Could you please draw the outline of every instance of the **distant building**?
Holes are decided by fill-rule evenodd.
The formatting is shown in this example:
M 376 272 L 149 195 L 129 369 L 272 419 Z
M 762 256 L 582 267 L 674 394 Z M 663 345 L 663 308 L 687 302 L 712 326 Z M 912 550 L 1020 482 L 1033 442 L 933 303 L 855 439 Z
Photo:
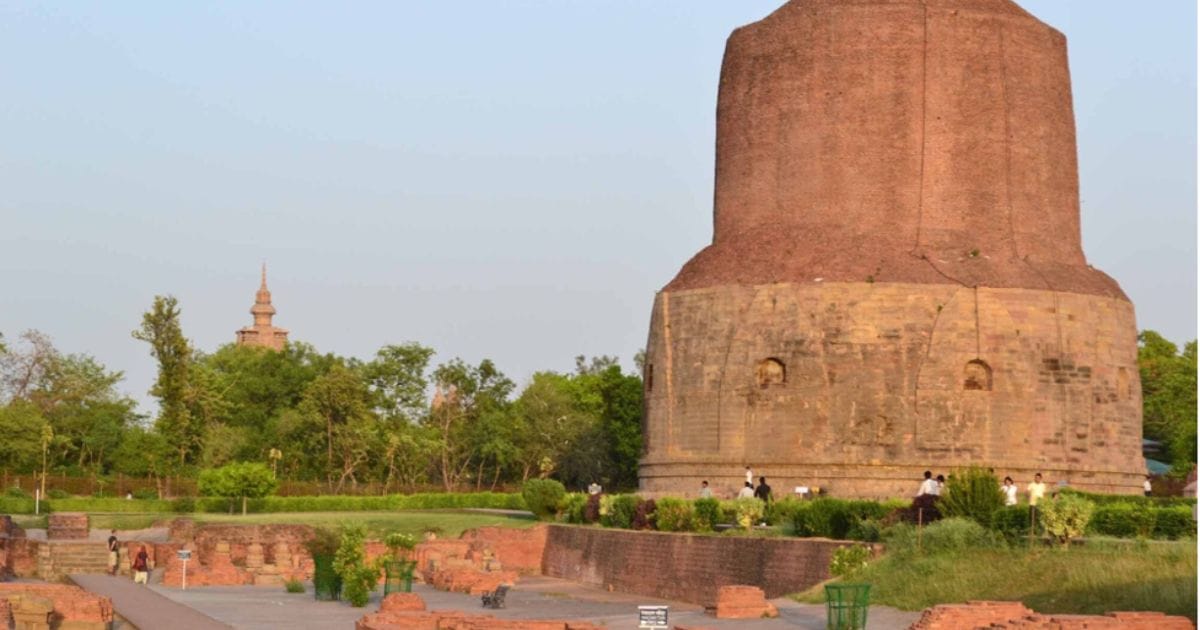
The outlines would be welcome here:
M 255 304 L 251 307 L 250 312 L 254 318 L 254 325 L 237 330 L 237 344 L 242 345 L 263 347 L 278 351 L 282 350 L 287 341 L 288 330 L 276 327 L 272 323 L 272 319 L 276 311 L 271 302 L 271 294 L 267 287 L 266 274 L 266 267 L 264 262 L 262 269 L 261 284 L 256 294 Z

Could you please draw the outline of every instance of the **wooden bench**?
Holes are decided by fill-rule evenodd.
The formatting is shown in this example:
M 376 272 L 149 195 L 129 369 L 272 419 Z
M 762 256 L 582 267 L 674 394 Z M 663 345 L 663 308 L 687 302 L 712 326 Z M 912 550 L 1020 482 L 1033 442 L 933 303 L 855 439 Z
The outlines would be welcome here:
M 506 583 L 498 586 L 495 591 L 487 592 L 482 595 L 482 607 L 496 609 L 505 608 L 505 601 L 506 595 L 510 587 Z

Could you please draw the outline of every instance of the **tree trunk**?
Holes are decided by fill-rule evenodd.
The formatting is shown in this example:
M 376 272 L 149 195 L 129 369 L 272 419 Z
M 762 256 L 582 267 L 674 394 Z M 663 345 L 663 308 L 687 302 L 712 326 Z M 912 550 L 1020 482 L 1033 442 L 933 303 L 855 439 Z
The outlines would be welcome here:
M 246 517 L 247 511 L 247 497 L 243 495 L 242 500 L 242 515 Z

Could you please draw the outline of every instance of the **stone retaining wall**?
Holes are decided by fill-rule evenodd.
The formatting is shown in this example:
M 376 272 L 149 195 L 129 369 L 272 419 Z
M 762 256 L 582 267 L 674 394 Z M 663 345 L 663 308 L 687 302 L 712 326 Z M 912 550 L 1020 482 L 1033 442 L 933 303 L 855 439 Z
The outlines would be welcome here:
M 612 589 L 618 591 L 715 607 L 718 588 L 727 585 L 749 585 L 761 588 L 769 599 L 803 590 L 829 578 L 828 565 L 835 549 L 855 543 L 822 539 L 733 537 L 636 531 L 555 525 L 550 525 L 542 564 L 542 574 Z

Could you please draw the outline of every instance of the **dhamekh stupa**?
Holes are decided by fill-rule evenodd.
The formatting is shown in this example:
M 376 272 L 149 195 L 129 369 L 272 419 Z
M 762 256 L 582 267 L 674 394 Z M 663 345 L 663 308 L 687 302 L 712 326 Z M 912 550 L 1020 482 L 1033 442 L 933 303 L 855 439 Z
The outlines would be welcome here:
M 1087 264 L 1081 245 L 1075 126 L 1065 37 L 1009 0 L 792 0 L 762 20 L 735 30 L 727 41 L 718 94 L 713 239 L 655 297 L 647 348 L 645 450 L 639 473 L 642 492 L 694 492 L 702 479 L 740 486 L 745 464 L 767 477 L 780 495 L 797 486 L 817 486 L 836 496 L 910 496 L 925 469 L 948 473 L 974 463 L 1027 483 L 1040 470 L 1049 483 L 1107 492 L 1137 492 L 1146 469 L 1141 453 L 1141 402 L 1133 305 L 1112 278 Z

